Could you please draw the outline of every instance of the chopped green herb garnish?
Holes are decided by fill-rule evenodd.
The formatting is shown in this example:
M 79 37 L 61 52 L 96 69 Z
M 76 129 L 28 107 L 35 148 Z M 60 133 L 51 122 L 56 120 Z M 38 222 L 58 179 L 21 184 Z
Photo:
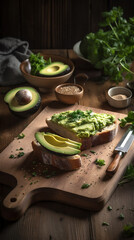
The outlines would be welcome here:
M 92 150 L 89 151 L 94 154 L 96 153 L 96 152 Z
M 19 152 L 19 154 L 17 156 L 18 158 L 23 156 L 24 154 L 24 152 Z
M 84 183 L 81 187 L 81 189 L 85 189 L 91 186 L 91 184 Z
M 8 157 L 10 158 L 14 158 L 14 155 L 12 154 Z
M 108 206 L 107 208 L 110 212 L 112 210 L 112 206 Z
M 101 159 L 96 159 L 95 163 L 97 163 L 95 164 L 101 166 L 105 165 L 105 160 Z
M 105 222 L 103 222 L 102 225 L 105 226 L 109 226 L 109 223 Z
M 125 218 L 123 214 L 122 213 L 119 215 L 119 219 L 122 220 Z
M 134 226 L 131 224 L 126 224 L 123 229 L 123 233 L 125 236 L 126 237 L 130 237 L 134 236 Z
M 17 136 L 17 139 L 22 139 L 26 136 L 23 134 L 24 133 L 20 134 Z
M 37 174 L 38 173 L 34 172 L 32 174 L 33 177 L 37 176 Z
M 89 155 L 85 153 L 81 154 L 81 156 L 83 156 L 87 157 Z

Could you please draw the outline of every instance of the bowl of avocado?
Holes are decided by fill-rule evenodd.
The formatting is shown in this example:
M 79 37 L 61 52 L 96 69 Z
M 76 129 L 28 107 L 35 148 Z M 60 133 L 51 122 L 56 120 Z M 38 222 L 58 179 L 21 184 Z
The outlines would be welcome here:
M 72 61 L 68 58 L 56 55 L 43 55 L 39 53 L 36 54 L 32 53 L 29 58 L 24 61 L 20 64 L 20 69 L 23 75 L 27 82 L 28 82 L 32 85 L 39 88 L 41 92 L 45 92 L 52 91 L 56 86 L 65 82 L 70 78 L 74 71 L 74 65 Z

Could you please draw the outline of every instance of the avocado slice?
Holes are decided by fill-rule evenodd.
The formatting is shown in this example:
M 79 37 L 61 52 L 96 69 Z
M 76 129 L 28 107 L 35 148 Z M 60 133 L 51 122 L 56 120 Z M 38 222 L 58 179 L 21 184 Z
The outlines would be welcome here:
M 39 93 L 34 88 L 27 86 L 23 87 L 18 87 L 13 89 L 6 93 L 5 98 L 4 96 L 4 101 L 7 103 L 9 108 L 11 112 L 18 116 L 23 117 L 27 117 L 34 113 L 39 109 L 41 102 L 41 98 Z M 25 104 L 22 104 L 22 105 L 17 101 L 16 94 L 22 90 L 24 90 L 29 91 L 32 97 L 31 101 Z
M 54 136 L 47 134 L 46 134 L 43 132 L 36 132 L 35 135 L 35 137 L 37 141 L 38 142 L 44 147 L 51 151 L 61 154 L 68 155 L 72 155 L 79 154 L 81 152 L 80 149 L 76 148 L 77 146 L 76 144 L 75 148 L 73 144 L 72 146 L 69 142 L 65 141 L 57 141 Z
M 70 139 L 59 136 L 59 135 L 47 132 L 44 134 L 50 135 L 54 137 L 56 137 L 54 138 L 58 141 L 64 141 L 69 142 L 67 143 L 75 147 L 76 148 L 80 149 L 80 148 L 82 144 L 79 142 L 74 141 Z
M 65 64 L 61 62 L 54 62 L 50 64 L 45 67 L 39 71 L 39 74 L 42 76 L 50 76 L 48 77 L 54 76 L 58 76 L 63 75 L 69 72 L 70 70 L 70 69 L 69 65 Z

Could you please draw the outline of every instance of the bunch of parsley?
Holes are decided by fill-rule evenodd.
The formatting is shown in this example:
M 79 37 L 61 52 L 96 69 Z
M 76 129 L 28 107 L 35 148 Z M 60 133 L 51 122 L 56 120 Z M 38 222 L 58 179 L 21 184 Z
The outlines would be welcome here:
M 51 58 L 50 58 L 47 60 L 44 59 L 42 55 L 40 55 L 40 53 L 35 54 L 33 53 L 32 53 L 29 58 L 29 59 L 31 66 L 31 74 L 34 75 L 38 75 L 40 70 L 44 68 L 46 66 L 50 64 L 51 64 Z
M 104 20 L 100 25 L 99 31 L 95 33 L 91 33 L 87 34 L 81 42 L 80 46 L 80 50 L 82 54 L 85 58 L 89 59 L 92 64 L 93 64 L 96 69 L 101 69 L 104 75 L 109 77 L 111 81 L 118 83 L 123 81 L 123 75 L 125 72 L 125 78 L 131 80 L 133 72 L 130 69 L 130 64 L 134 59 L 134 17 L 127 20 L 123 18 L 123 12 L 122 8 L 118 7 L 114 7 L 111 11 L 101 13 Z

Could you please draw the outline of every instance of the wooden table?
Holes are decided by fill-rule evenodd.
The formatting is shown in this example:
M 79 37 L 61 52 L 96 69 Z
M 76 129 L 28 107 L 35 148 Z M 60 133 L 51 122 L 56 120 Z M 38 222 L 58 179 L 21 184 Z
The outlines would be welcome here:
M 0 240 L 16 240 L 20 239 L 25 240 L 30 239 L 37 240 L 64 240 L 62 239 L 71 240 L 111 240 L 122 239 L 122 234 L 123 226 L 130 223 L 134 224 L 134 190 L 133 181 L 124 185 L 118 186 L 110 199 L 102 210 L 98 212 L 93 212 L 76 208 L 55 202 L 40 202 L 30 207 L 22 217 L 17 222 L 9 222 L 1 217 L 0 220 Z M 75 63 L 75 73 L 69 81 L 73 81 L 74 76 L 78 73 L 86 73 L 89 77 L 87 81 L 78 79 L 78 83 L 82 84 L 85 90 L 84 96 L 80 103 L 82 105 L 123 113 L 127 114 L 129 110 L 134 110 L 134 98 L 131 104 L 128 108 L 122 110 L 113 108 L 108 105 L 106 98 L 106 92 L 109 87 L 115 85 L 108 81 L 104 82 L 95 80 L 94 76 L 98 76 L 98 72 L 94 71 L 90 65 L 90 64 L 77 57 L 72 50 L 44 50 L 43 52 L 47 54 L 49 53 L 56 54 L 68 57 Z M 3 100 L 4 94 L 12 87 L 0 87 L 0 152 L 39 114 L 49 102 L 56 100 L 55 96 L 53 92 L 48 94 L 41 93 L 42 101 L 41 107 L 37 113 L 26 119 L 20 119 L 12 115 L 9 111 L 7 106 Z M 11 189 L 9 186 L 0 184 L 0 201 L 2 201 Z M 120 214 L 124 214 L 124 219 L 120 219 Z M 112 210 L 108 211 L 108 206 L 112 206 Z M 108 226 L 102 224 L 105 222 L 108 223 Z M 125 83 L 121 83 L 121 85 L 125 85 Z M 41 52 L 41 50 L 37 51 Z

